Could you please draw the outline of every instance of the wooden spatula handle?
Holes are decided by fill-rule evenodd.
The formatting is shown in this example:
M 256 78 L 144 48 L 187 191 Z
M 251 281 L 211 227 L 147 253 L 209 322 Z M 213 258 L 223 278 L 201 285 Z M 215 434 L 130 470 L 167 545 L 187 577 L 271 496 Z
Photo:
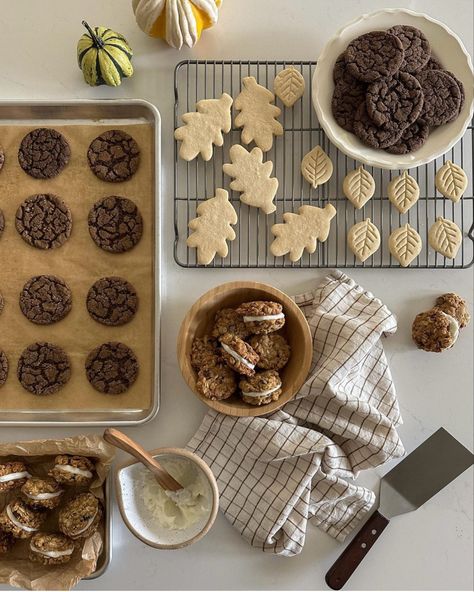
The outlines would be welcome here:
M 355 570 L 367 554 L 390 521 L 377 511 L 375 511 L 351 542 L 328 571 L 326 575 L 326 582 L 330 588 L 337 590 L 341 589 L 347 582 Z

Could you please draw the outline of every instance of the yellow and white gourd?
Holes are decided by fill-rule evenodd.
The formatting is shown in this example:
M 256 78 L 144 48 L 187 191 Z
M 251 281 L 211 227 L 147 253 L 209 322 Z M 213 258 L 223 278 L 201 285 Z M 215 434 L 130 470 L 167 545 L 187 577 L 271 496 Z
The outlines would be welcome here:
M 211 27 L 217 23 L 218 17 L 218 9 L 223 0 L 133 0 L 132 5 L 138 26 L 146 33 L 153 37 L 159 37 L 163 39 L 171 46 L 180 50 L 183 44 L 189 47 L 193 47 L 199 39 L 203 30 Z

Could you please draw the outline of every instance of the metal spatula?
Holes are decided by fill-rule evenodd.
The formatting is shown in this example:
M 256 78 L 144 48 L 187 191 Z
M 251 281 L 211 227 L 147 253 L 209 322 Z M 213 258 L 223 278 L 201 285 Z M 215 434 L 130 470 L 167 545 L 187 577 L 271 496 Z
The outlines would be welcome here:
M 367 554 L 389 522 L 391 518 L 417 509 L 473 464 L 474 455 L 444 429 L 440 429 L 407 456 L 393 469 L 381 479 L 379 511 L 375 511 L 355 537 L 326 574 L 326 581 L 329 587 L 335 590 L 341 589 Z

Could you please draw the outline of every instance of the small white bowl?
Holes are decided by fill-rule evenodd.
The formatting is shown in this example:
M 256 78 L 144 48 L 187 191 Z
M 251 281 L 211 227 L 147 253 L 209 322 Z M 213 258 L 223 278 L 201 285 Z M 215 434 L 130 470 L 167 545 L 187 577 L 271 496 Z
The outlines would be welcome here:
M 388 169 L 408 169 L 428 163 L 445 153 L 457 143 L 464 134 L 472 118 L 474 103 L 474 84 L 472 60 L 459 37 L 444 24 L 426 15 L 403 9 L 387 9 L 362 16 L 342 28 L 329 40 L 318 59 L 312 83 L 312 92 L 313 102 L 319 122 L 332 143 L 345 154 L 367 165 Z M 426 143 L 415 152 L 404 155 L 395 155 L 366 146 L 353 134 L 345 131 L 337 123 L 332 114 L 331 101 L 334 88 L 333 69 L 336 60 L 352 40 L 365 33 L 375 30 L 385 30 L 397 24 L 411 25 L 423 31 L 430 43 L 433 52 L 447 70 L 452 71 L 463 84 L 465 92 L 465 104 L 456 120 L 432 130 Z
M 203 518 L 186 530 L 170 530 L 159 525 L 145 505 L 139 494 L 140 488 L 141 476 L 146 469 L 141 463 L 134 461 L 128 462 L 117 469 L 116 476 L 116 489 L 119 508 L 125 524 L 134 535 L 143 542 L 152 547 L 160 549 L 178 549 L 193 544 L 205 536 L 212 526 L 216 518 L 219 504 L 219 494 L 216 480 L 207 464 L 195 454 L 185 449 L 175 448 L 160 448 L 149 452 L 153 457 L 161 461 L 168 459 L 185 458 L 194 463 L 198 470 L 206 479 L 209 485 L 210 502 L 209 511 Z

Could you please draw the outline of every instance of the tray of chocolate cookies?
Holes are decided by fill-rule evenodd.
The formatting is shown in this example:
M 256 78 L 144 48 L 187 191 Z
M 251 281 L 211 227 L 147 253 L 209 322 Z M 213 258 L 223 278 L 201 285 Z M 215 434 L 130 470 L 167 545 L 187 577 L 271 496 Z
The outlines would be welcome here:
M 0 199 L 0 252 L 2 260 L 2 281 L 0 285 L 0 425 L 139 424 L 151 419 L 159 408 L 160 251 L 159 247 L 160 127 L 159 113 L 150 103 L 139 100 L 49 102 L 0 104 L 0 181 L 2 188 Z

